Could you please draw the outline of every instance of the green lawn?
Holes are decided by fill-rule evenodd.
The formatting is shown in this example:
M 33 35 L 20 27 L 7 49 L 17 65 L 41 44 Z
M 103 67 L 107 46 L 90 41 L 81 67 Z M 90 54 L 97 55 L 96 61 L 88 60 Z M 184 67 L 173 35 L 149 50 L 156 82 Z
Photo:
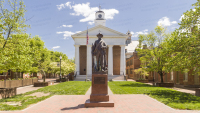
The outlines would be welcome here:
M 200 110 L 200 97 L 194 96 L 190 94 L 180 92 L 172 89 L 160 87 L 150 86 L 152 85 L 144 84 L 139 82 L 125 81 L 118 81 L 120 82 L 114 81 L 116 82 L 108 82 L 108 84 L 110 88 L 114 94 L 146 94 L 155 99 L 173 108 L 180 109 L 181 109 Z
M 55 85 L 49 86 L 42 88 L 39 89 L 34 91 L 27 92 L 27 93 L 14 96 L 11 98 L 4 99 L 0 99 L 0 110 L 20 110 L 25 108 L 32 104 L 33 104 L 48 98 L 54 95 L 85 95 L 86 91 L 88 90 L 91 85 L 91 82 L 77 81 L 68 81 L 70 82 L 65 82 Z M 41 97 L 31 96 L 26 96 L 34 93 L 36 92 L 39 92 L 50 93 L 50 95 Z M 21 106 L 17 106 L 9 105 L 5 104 L 5 102 L 20 102 L 21 104 Z

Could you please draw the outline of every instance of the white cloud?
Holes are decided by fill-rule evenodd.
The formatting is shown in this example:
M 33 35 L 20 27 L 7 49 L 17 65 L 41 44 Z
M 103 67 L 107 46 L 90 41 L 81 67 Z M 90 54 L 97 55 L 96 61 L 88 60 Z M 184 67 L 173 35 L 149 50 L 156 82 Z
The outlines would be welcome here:
M 97 7 L 90 7 L 90 3 L 88 1 L 87 3 L 77 4 L 70 6 L 72 5 L 63 5 L 68 7 L 69 7 L 69 8 L 74 10 L 74 13 L 70 13 L 70 15 L 77 16 L 82 16 L 85 18 L 78 20 L 81 22 L 88 22 L 89 25 L 93 25 L 94 24 L 95 14 L 97 10 L 98 12 L 99 8 Z M 103 12 L 104 10 L 105 15 L 105 19 L 110 20 L 108 19 L 112 20 L 114 18 L 115 14 L 118 14 L 119 12 L 118 10 L 114 9 L 102 9 Z M 64 8 L 66 7 L 63 7 L 60 9 Z
M 172 21 L 172 23 L 168 17 L 162 17 L 160 20 L 159 18 L 158 25 L 169 26 L 174 25 L 172 24 L 177 24 L 177 22 L 176 21 Z
M 53 49 L 61 48 L 60 47 L 60 46 L 54 46 Z
M 183 21 L 182 20 L 184 17 L 184 15 L 182 15 L 179 20 L 179 21 Z
M 137 32 L 135 32 L 135 33 L 131 31 L 132 37 L 135 38 L 133 37 L 138 37 L 139 34 L 147 34 L 148 33 L 148 29 L 145 29 L 145 30 Z
M 74 26 L 72 25 L 63 25 L 57 28 L 65 27 L 69 27 L 70 28 Z
M 70 39 L 67 37 L 71 37 L 72 34 L 73 36 L 73 34 L 81 32 L 81 31 L 72 32 L 70 31 L 65 31 L 61 32 L 55 32 L 58 34 L 63 34 L 64 38 L 62 39 Z
M 76 31 L 76 33 L 79 33 L 83 31 L 81 31 Z
M 69 7 L 71 9 L 72 9 L 71 4 L 71 2 L 67 2 L 64 4 L 56 5 L 58 9 L 59 10 L 64 9 L 62 8 Z

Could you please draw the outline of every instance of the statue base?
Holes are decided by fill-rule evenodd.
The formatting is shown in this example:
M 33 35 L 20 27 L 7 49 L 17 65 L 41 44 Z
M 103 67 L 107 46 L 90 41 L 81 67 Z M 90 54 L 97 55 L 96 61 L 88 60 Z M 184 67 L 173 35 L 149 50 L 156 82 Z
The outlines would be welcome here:
M 92 87 L 91 92 L 90 99 L 86 100 L 85 105 L 85 107 L 114 107 L 114 103 L 113 101 L 109 99 L 108 91 L 108 87 L 107 82 L 108 84 L 108 78 L 107 74 L 102 74 L 105 72 L 94 72 L 92 76 Z

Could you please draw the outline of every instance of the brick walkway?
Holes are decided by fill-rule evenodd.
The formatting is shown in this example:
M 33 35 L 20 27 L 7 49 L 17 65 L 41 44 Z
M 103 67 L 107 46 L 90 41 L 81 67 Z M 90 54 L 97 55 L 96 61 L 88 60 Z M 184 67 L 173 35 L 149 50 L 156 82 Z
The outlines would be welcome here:
M 146 95 L 140 94 L 117 95 L 113 95 L 112 91 L 108 87 L 108 94 L 110 95 L 110 99 L 114 100 L 115 106 L 116 107 L 103 107 L 85 108 L 84 105 L 85 101 L 90 98 L 91 88 L 87 91 L 86 95 L 56 95 L 36 104 L 31 105 L 27 108 L 23 110 L 19 111 L 0 111 L 0 113 L 66 113 L 116 113 L 200 113 L 200 111 L 194 110 L 177 110 L 169 107 Z M 31 88 L 31 86 L 26 86 L 28 87 L 22 87 L 21 90 L 28 91 L 28 89 L 32 89 L 32 91 L 34 87 Z M 48 81 L 54 80 L 56 79 L 48 79 Z
M 87 99 L 89 99 L 89 95 L 56 95 L 48 99 L 31 106 L 21 111 L 16 111 L 0 112 L 1 113 L 50 113 L 65 113 L 63 112 L 70 113 L 192 113 L 197 112 L 199 111 L 181 110 L 176 110 L 169 107 L 146 95 L 138 94 L 139 95 L 135 95 L 131 94 L 133 95 L 110 95 L 110 98 L 114 101 L 115 105 L 115 107 L 107 107 L 109 108 L 103 107 L 86 108 L 85 109 L 84 104 Z

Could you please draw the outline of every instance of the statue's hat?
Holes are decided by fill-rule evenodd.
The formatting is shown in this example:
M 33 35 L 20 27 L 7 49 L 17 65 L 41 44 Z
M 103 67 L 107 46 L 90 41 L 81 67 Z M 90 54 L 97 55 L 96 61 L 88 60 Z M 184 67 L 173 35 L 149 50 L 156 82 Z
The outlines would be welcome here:
M 103 37 L 103 34 L 99 33 L 98 35 L 97 33 L 97 38 L 99 36 Z

